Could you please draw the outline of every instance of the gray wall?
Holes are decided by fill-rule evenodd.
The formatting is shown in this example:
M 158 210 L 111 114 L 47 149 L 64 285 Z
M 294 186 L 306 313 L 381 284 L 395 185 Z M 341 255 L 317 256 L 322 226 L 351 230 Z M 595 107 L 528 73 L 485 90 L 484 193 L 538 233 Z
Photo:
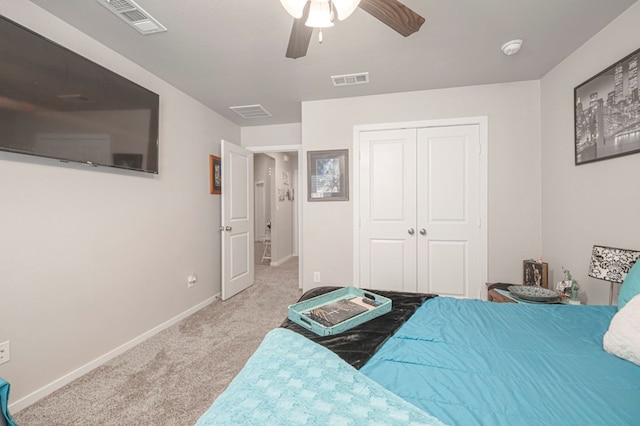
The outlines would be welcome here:
M 355 125 L 482 116 L 488 116 L 488 218 L 488 276 L 490 281 L 522 282 L 522 259 L 541 256 L 541 209 L 540 120 L 539 81 L 490 85 L 307 102 L 302 103 L 302 137 L 304 151 L 327 149 L 352 149 Z M 350 202 L 303 203 L 303 289 L 315 287 L 313 271 L 321 272 L 323 284 L 349 285 L 353 280 L 353 201 L 358 189 L 351 187 Z M 351 165 L 356 160 L 350 156 Z M 306 187 L 302 196 L 306 198 Z M 306 166 L 302 174 L 306 176 Z
M 542 228 L 543 254 L 550 264 L 550 282 L 560 281 L 562 277 L 562 266 L 569 269 L 581 286 L 581 300 L 590 304 L 608 304 L 609 283 L 587 277 L 591 248 L 595 244 L 640 250 L 640 153 L 578 166 L 574 166 L 573 91 L 575 87 L 639 48 L 638 27 L 640 20 L 640 4 L 636 3 L 544 77 L 541 81 L 542 127 Z
M 11 340 L 11 361 L 0 366 L 0 375 L 11 383 L 15 410 L 53 390 L 97 362 L 103 361 L 126 345 L 159 330 L 174 318 L 208 302 L 220 291 L 220 197 L 208 194 L 208 155 L 220 153 L 220 140 L 240 141 L 240 128 L 151 74 L 27 1 L 2 1 L 0 13 L 159 94 L 160 98 L 160 173 L 156 176 L 96 169 L 4 153 L 0 157 L 0 341 Z M 198 282 L 192 289 L 187 289 L 187 275 L 197 273 Z

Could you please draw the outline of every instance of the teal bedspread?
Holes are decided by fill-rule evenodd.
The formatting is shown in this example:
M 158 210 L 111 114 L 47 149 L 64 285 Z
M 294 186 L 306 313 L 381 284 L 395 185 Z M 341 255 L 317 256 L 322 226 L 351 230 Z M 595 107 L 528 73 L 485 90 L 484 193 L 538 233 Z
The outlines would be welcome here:
M 260 346 L 237 376 L 198 421 L 196 425 L 333 425 L 443 425 L 440 421 L 403 400 L 366 377 L 329 350 L 290 330 L 279 328 L 268 333 Z
M 605 352 L 602 348 L 602 339 L 617 308 L 607 306 L 540 305 L 494 303 L 472 300 L 439 297 L 427 301 L 369 361 L 360 371 L 407 401 L 451 425 L 640 425 L 640 367 Z

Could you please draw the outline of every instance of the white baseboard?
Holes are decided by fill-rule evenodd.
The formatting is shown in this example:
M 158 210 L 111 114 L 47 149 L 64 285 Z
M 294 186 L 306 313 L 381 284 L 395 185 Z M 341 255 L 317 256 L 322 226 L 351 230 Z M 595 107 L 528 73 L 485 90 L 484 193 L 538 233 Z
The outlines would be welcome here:
M 144 333 L 88 363 L 48 384 L 28 395 L 9 405 L 9 408 L 12 413 L 16 413 L 61 388 L 76 379 L 107 362 L 130 349 L 200 310 L 212 303 L 217 299 L 220 300 L 220 294 L 217 294 Z
M 291 253 L 290 255 L 289 255 L 282 259 L 277 261 L 272 261 L 270 264 L 270 266 L 279 266 L 285 263 L 294 257 Z

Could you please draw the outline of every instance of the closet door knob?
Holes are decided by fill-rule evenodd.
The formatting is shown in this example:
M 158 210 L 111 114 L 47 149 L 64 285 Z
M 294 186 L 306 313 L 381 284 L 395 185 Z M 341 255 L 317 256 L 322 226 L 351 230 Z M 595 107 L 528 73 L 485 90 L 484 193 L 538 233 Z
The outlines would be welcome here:
M 409 235 L 413 235 L 415 231 L 414 230 L 413 228 L 409 228 L 408 231 Z
M 427 232 L 425 228 L 421 228 L 419 232 L 420 232 L 420 234 L 424 236 L 425 235 L 427 235 Z

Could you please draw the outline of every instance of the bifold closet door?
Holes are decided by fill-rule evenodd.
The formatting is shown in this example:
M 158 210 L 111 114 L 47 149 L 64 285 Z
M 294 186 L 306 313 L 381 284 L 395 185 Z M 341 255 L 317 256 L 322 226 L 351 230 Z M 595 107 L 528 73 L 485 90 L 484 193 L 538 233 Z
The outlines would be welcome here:
M 480 177 L 480 156 L 479 125 L 466 125 L 417 129 L 417 216 L 417 226 L 419 234 L 417 240 L 418 292 L 465 297 L 476 297 L 481 279 L 480 262 Z
M 360 284 L 362 288 L 416 292 L 416 284 L 416 129 L 411 129 L 360 132 L 360 227 L 359 231 L 360 257 Z
M 479 243 L 480 245 L 480 158 L 479 125 L 453 126 L 360 132 L 360 162 L 359 275 L 361 288 L 421 292 L 464 297 L 476 297 L 481 279 Z

